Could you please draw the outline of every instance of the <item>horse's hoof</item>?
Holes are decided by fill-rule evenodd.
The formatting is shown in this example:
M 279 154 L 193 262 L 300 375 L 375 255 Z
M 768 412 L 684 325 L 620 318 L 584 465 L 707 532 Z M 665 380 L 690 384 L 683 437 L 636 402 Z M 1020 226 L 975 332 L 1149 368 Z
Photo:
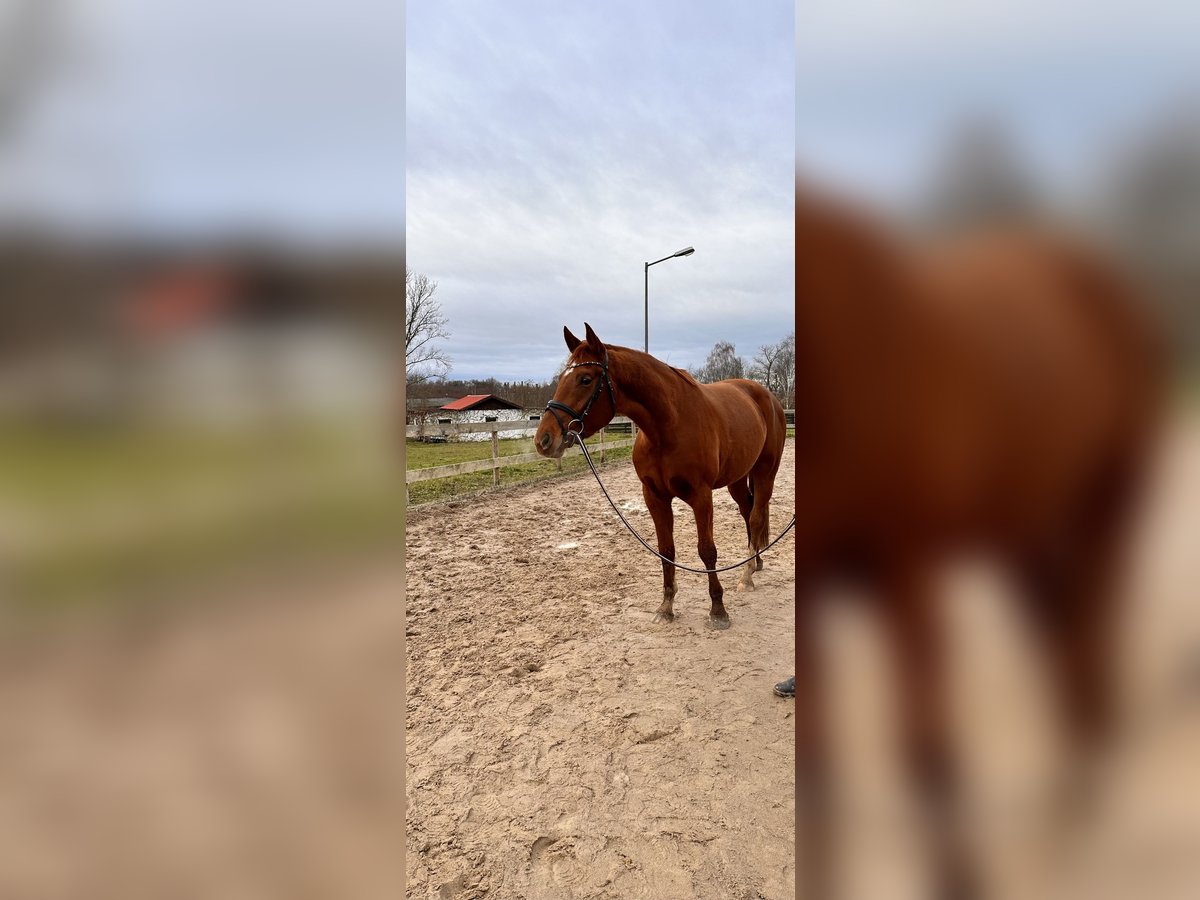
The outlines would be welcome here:
M 756 571 L 762 571 L 764 567 L 764 563 L 760 558 L 756 562 Z
M 655 615 L 653 621 L 657 623 L 669 623 L 674 621 L 675 617 L 674 613 L 658 611 Z
M 742 583 L 740 582 L 737 587 L 737 592 L 753 592 L 757 587 L 752 583 Z
M 709 622 L 709 627 L 715 630 L 728 630 L 731 626 L 731 619 L 727 616 L 718 617 L 710 615 Z

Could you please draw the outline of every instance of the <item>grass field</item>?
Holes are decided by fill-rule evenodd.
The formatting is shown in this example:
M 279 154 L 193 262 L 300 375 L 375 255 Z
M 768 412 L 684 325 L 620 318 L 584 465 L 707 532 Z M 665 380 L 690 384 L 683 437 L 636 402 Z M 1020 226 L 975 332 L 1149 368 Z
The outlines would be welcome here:
M 409 470 L 445 465 L 491 457 L 491 441 L 449 441 L 445 443 L 427 443 L 409 439 L 406 443 L 406 466 Z M 500 456 L 510 456 L 535 451 L 531 437 L 498 440 Z M 589 439 L 589 445 L 596 441 Z
M 412 470 L 491 458 L 491 441 L 451 441 L 444 443 L 428 443 L 409 439 L 406 443 L 406 469 Z M 410 503 L 417 504 L 445 501 L 492 488 L 492 471 L 486 471 L 442 479 L 415 483 L 409 486 Z M 501 468 L 499 476 L 501 486 L 537 480 L 586 471 L 586 463 L 580 455 L 561 460 L 561 466 L 550 460 L 542 460 Z M 532 437 L 499 440 L 499 455 L 503 457 L 535 452 Z M 630 459 L 631 447 L 605 451 L 605 464 L 619 463 Z M 596 447 L 599 442 L 599 435 L 588 438 L 589 448 Z M 625 439 L 625 435 L 616 434 L 605 437 L 609 441 Z M 599 454 L 593 451 L 593 461 L 600 465 Z M 788 426 L 788 438 L 794 437 L 794 427 Z

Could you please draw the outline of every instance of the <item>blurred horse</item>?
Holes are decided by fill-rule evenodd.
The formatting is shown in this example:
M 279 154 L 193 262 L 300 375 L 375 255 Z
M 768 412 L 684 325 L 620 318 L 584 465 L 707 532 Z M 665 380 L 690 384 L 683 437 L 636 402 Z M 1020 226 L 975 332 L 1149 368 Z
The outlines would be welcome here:
M 713 537 L 713 490 L 726 486 L 746 523 L 749 555 L 738 590 L 754 590 L 752 573 L 763 567 L 757 552 L 769 544 L 769 505 L 786 438 L 786 418 L 780 402 L 761 384 L 740 378 L 700 385 L 691 375 L 634 349 L 603 344 L 586 322 L 586 339 L 581 341 L 564 326 L 564 337 L 571 356 L 558 381 L 556 392 L 535 434 L 535 446 L 542 455 L 559 458 L 574 437 L 585 439 L 606 425 L 618 413 L 629 416 L 640 429 L 631 454 L 655 528 L 660 555 L 671 561 L 675 560 L 672 501 L 676 496 L 692 507 L 697 526 L 699 555 L 706 569 L 716 568 L 717 550 Z M 716 573 L 709 572 L 710 626 L 721 630 L 731 623 L 723 601 L 724 590 Z M 676 588 L 674 564 L 663 561 L 663 597 L 655 621 L 672 621 Z
M 796 599 L 798 823 L 809 897 L 828 894 L 829 760 L 818 663 L 817 600 L 822 582 L 847 576 L 865 582 L 891 644 L 901 705 L 901 749 L 929 820 L 939 897 L 977 897 L 979 880 L 956 816 L 959 789 L 947 718 L 945 652 L 930 587 L 934 573 L 953 553 L 983 550 L 1001 562 L 1019 589 L 1015 593 L 1044 650 L 1071 745 L 1082 753 L 1102 739 L 1113 724 L 1117 578 L 1130 519 L 1156 427 L 1158 344 L 1134 296 L 1098 259 L 1063 238 L 1043 232 L 977 234 L 934 245 L 919 245 L 888 232 L 859 211 L 799 186 L 796 201 Z

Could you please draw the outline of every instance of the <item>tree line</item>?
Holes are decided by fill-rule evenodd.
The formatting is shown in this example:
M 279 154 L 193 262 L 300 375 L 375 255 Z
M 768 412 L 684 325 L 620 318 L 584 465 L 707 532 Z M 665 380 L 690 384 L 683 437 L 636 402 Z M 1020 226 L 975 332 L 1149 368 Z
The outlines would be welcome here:
M 545 380 L 501 381 L 497 379 L 449 379 L 451 360 L 438 341 L 449 337 L 448 322 L 436 297 L 438 283 L 426 275 L 412 272 L 406 268 L 406 381 L 409 400 L 428 400 L 460 397 L 469 394 L 493 394 L 528 408 L 541 408 L 551 399 L 556 388 L 556 379 Z M 687 370 L 700 382 L 709 383 L 730 378 L 749 378 L 760 382 L 775 394 L 786 408 L 794 408 L 795 332 L 777 342 L 760 346 L 752 358 L 747 360 L 738 355 L 734 343 L 718 340 L 703 365 Z
M 718 341 L 703 365 L 688 370 L 699 382 L 708 383 L 729 378 L 748 378 L 760 382 L 776 395 L 785 408 L 794 408 L 795 388 L 795 340 L 793 332 L 776 343 L 762 345 L 748 361 L 738 355 L 734 343 Z M 470 394 L 493 394 L 530 409 L 542 408 L 553 395 L 557 384 L 556 379 L 512 381 L 493 378 L 477 379 L 426 378 L 408 385 L 408 400 L 424 400 L 456 398 Z
M 710 383 L 731 378 L 746 378 L 760 382 L 776 395 L 785 408 L 794 408 L 795 394 L 795 335 L 794 331 L 778 342 L 761 345 L 749 361 L 738 355 L 735 344 L 727 341 L 717 342 L 703 364 L 688 370 L 701 383 Z
M 534 409 L 544 407 L 547 401 L 552 398 L 556 385 L 554 380 L 541 382 L 533 381 L 502 381 L 494 378 L 484 379 L 449 379 L 425 380 L 415 385 L 408 385 L 407 395 L 409 400 L 454 399 L 470 394 L 493 394 L 528 408 Z

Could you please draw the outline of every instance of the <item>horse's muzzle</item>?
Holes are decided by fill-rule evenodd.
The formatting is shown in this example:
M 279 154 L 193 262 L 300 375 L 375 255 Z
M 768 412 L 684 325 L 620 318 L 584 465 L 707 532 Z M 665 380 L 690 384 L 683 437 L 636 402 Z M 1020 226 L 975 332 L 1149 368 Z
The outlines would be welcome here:
M 560 458 L 565 450 L 566 444 L 562 437 L 556 433 L 556 429 L 553 423 L 543 419 L 534 437 L 534 445 L 537 453 L 548 458 Z

